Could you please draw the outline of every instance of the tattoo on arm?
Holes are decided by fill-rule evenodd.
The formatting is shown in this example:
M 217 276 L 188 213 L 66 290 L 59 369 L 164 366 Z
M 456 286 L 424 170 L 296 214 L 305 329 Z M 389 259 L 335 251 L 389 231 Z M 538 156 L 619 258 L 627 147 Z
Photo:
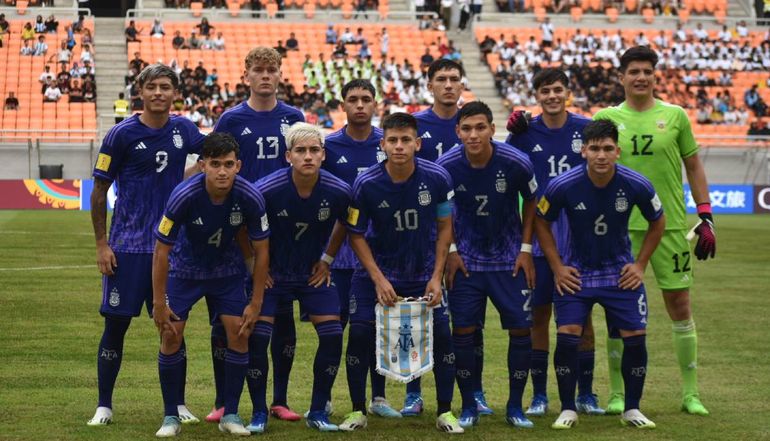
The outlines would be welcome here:
M 94 183 L 94 187 L 91 194 L 91 217 L 96 241 L 105 240 L 107 234 L 106 227 L 107 193 L 112 183 L 103 179 L 95 178 Z

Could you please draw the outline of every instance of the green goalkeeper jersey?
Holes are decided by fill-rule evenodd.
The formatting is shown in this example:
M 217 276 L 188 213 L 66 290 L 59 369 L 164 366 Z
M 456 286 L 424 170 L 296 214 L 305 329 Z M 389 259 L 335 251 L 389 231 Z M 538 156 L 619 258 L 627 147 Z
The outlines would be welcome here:
M 684 192 L 682 181 L 682 159 L 697 154 L 698 147 L 693 135 L 690 122 L 685 111 L 679 106 L 656 100 L 654 106 L 646 111 L 640 112 L 632 109 L 624 102 L 617 106 L 602 109 L 594 115 L 594 119 L 607 119 L 613 121 L 618 127 L 621 152 L 618 162 L 642 174 L 651 181 L 663 205 L 666 216 L 666 230 L 686 229 Z M 648 224 L 637 208 L 634 208 L 629 223 L 629 230 L 646 230 Z

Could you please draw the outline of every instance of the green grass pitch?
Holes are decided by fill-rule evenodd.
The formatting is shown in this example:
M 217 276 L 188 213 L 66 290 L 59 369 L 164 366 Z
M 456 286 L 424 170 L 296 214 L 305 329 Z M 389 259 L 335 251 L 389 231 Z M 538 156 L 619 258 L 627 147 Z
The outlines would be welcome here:
M 103 323 L 98 312 L 101 291 L 88 212 L 6 211 L 0 213 L 0 416 L 0 440 L 110 440 L 153 439 L 163 415 L 156 360 L 159 339 L 152 323 L 146 316 L 134 320 L 126 341 L 123 364 L 114 398 L 115 423 L 105 428 L 86 428 L 96 404 L 96 350 Z M 679 412 L 679 376 L 672 349 L 670 323 L 649 270 L 647 281 L 650 308 L 649 339 L 649 369 L 642 409 L 659 425 L 656 431 L 643 433 L 621 427 L 617 417 L 581 417 L 579 426 L 566 433 L 549 429 L 559 405 L 552 372 L 548 381 L 552 412 L 547 417 L 535 419 L 535 430 L 523 431 L 504 424 L 507 381 L 505 358 L 507 343 L 493 307 L 488 308 L 484 380 L 488 398 L 497 415 L 482 418 L 480 425 L 461 436 L 465 439 L 680 440 L 730 439 L 741 440 L 770 439 L 770 379 L 768 335 L 770 239 L 770 216 L 717 216 L 718 250 L 716 261 L 694 262 L 696 278 L 692 301 L 699 333 L 701 397 L 713 415 L 706 417 L 689 416 Z M 289 423 L 270 421 L 265 439 L 355 439 L 377 440 L 446 439 L 434 429 L 435 395 L 431 374 L 422 379 L 428 411 L 420 418 L 394 420 L 370 417 L 369 428 L 354 434 L 320 434 L 305 427 L 303 422 Z M 187 331 L 189 361 L 187 391 L 187 404 L 201 419 L 211 408 L 213 390 L 205 306 L 194 308 Z M 317 340 L 310 324 L 298 325 L 298 348 L 289 390 L 289 404 L 302 413 L 309 405 L 312 358 Z M 597 359 L 595 389 L 605 405 L 607 389 L 603 326 L 597 326 Z M 334 390 L 335 423 L 350 409 L 344 369 L 340 371 Z M 181 440 L 224 439 L 214 425 L 205 423 L 184 427 Z M 404 398 L 404 387 L 389 381 L 386 395 L 396 409 Z M 240 413 L 247 419 L 251 406 L 245 392 Z M 594 314 L 595 324 L 604 323 L 600 307 Z M 454 411 L 459 413 L 459 393 L 455 393 Z M 524 401 L 532 396 L 529 388 Z

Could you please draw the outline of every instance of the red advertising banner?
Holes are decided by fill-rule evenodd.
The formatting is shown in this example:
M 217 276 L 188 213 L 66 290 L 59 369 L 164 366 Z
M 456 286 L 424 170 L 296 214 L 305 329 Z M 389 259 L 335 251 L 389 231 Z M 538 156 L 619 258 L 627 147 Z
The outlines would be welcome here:
M 76 210 L 80 209 L 80 194 L 81 180 L 42 180 L 26 179 L 24 180 L 0 180 L 0 209 L 53 209 Z

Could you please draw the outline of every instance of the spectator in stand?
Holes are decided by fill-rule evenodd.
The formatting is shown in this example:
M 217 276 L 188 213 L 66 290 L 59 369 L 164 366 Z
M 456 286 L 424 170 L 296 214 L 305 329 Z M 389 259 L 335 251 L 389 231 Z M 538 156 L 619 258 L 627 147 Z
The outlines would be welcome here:
M 195 30 L 192 30 L 189 39 L 188 39 L 186 44 L 186 48 L 191 49 L 200 49 L 201 45 L 201 40 L 197 37 L 196 32 Z
M 551 22 L 549 17 L 545 17 L 544 22 L 540 25 L 541 35 L 541 47 L 546 48 L 551 48 L 553 43 L 554 33 L 555 32 L 553 24 Z
M 48 46 L 45 41 L 45 37 L 44 35 L 40 35 L 39 37 L 38 35 L 38 40 L 34 47 L 34 50 L 33 55 L 36 56 L 44 56 L 46 55 L 48 50 Z
M 23 43 L 21 48 L 20 49 L 20 54 L 23 56 L 30 56 L 34 55 L 35 50 L 34 46 L 30 45 L 30 40 L 23 40 Z
M 736 25 L 735 31 L 736 35 L 740 38 L 744 38 L 748 37 L 749 33 L 749 30 L 746 24 L 745 20 L 740 20 Z
M 221 51 L 225 49 L 225 39 L 222 32 L 219 32 L 214 40 L 212 40 L 212 49 L 216 50 Z
M 52 13 L 45 22 L 45 32 L 48 33 L 56 33 L 58 30 L 59 23 L 56 19 L 54 15 Z
M 18 100 L 15 96 L 14 92 L 9 92 L 8 96 L 5 100 L 5 107 L 4 105 L 5 110 L 18 110 L 19 108 L 19 102 Z
M 33 27 L 34 27 L 35 33 L 45 33 L 46 31 L 46 26 L 44 21 L 42 15 L 37 15 L 36 20 Z
M 78 16 L 78 20 L 72 24 L 73 33 L 74 32 L 79 33 L 83 32 L 87 29 L 85 26 L 85 13 L 79 11 Z M 89 34 L 90 36 L 90 31 Z
M 82 31 L 81 36 L 81 44 L 84 45 L 89 44 L 89 45 L 93 44 L 93 38 L 91 32 L 88 28 L 84 28 Z
M 284 59 L 285 57 L 286 59 L 288 50 L 287 49 L 283 44 L 283 40 L 278 40 L 277 44 L 274 48 Z
M 69 101 L 71 103 L 78 103 L 84 101 L 83 95 L 83 91 L 80 85 L 79 80 L 75 79 L 72 81 L 72 85 L 68 93 Z
M 346 27 L 344 31 L 340 37 L 339 40 L 342 44 L 354 44 L 355 42 L 355 36 L 348 26 Z
M 702 43 L 708 42 L 709 38 L 709 36 L 708 31 L 703 28 L 703 24 L 702 23 L 698 23 L 696 29 L 693 33 L 693 35 L 696 41 L 698 41 Z
M 86 102 L 96 102 L 96 87 L 94 82 L 84 82 L 83 89 L 83 100 Z
M 164 27 L 160 20 L 156 18 L 152 26 L 150 33 L 152 37 L 157 38 L 162 38 L 165 36 L 165 32 Z
M 420 20 L 423 16 L 422 12 L 426 10 L 425 4 L 425 0 L 413 0 L 413 4 L 416 12 L 416 19 Z
M 172 47 L 176 50 L 182 49 L 186 48 L 185 43 L 185 39 L 181 36 L 181 31 L 177 30 L 174 35 L 173 39 L 172 40 Z
M 747 107 L 753 111 L 756 117 L 760 118 L 765 116 L 767 109 L 767 105 L 766 105 L 757 91 L 757 84 L 752 85 L 751 89 L 747 90 L 744 95 L 744 102 Z
M 42 86 L 41 93 L 45 90 L 46 86 L 49 81 L 52 81 L 56 78 L 50 70 L 50 67 L 47 63 L 44 67 L 44 71 L 39 77 L 39 82 Z
M 325 40 L 326 44 L 333 44 L 333 45 L 337 43 L 338 37 L 337 33 L 334 28 L 333 25 L 329 25 L 326 31 L 325 36 Z
M 56 83 L 51 83 L 44 93 L 44 102 L 57 102 L 61 98 L 62 94 L 61 90 L 59 88 Z
M 389 45 L 390 37 L 387 31 L 387 28 L 383 27 L 381 31 L 380 38 L 380 54 L 383 59 L 388 55 L 389 51 Z
M 353 19 L 357 19 L 359 15 L 359 13 L 363 13 L 364 17 L 364 18 L 368 20 L 367 7 L 368 0 L 356 0 L 356 6 L 355 15 L 354 13 Z
M 299 49 L 299 44 L 297 40 L 294 32 L 291 32 L 289 37 L 286 41 L 286 49 L 292 51 L 298 51 Z
M 130 20 L 128 27 L 125 29 L 124 34 L 127 42 L 137 42 L 142 41 L 138 37 L 141 33 L 142 29 L 137 29 L 136 25 L 134 20 Z
M 471 0 L 471 9 L 472 17 L 474 17 L 477 21 L 480 20 L 480 15 L 482 11 L 483 3 L 484 0 Z
M 728 29 L 727 25 L 723 25 L 722 29 L 718 32 L 717 36 L 717 40 L 722 42 L 723 43 L 730 43 L 733 37 L 732 32 Z
M 90 44 L 84 44 L 82 50 L 81 48 L 80 57 L 80 62 L 81 64 L 85 64 L 87 62 L 91 63 L 92 66 L 94 61 L 93 55 Z
M 432 56 L 430 48 L 426 48 L 425 53 L 421 56 L 420 65 L 421 69 L 425 70 L 426 69 L 433 63 L 434 59 L 433 54 Z
M 32 28 L 32 23 L 28 22 L 24 24 L 24 26 L 21 33 L 21 37 L 23 41 L 31 41 L 35 39 L 35 34 L 33 26 Z
M 0 33 L 7 33 L 9 29 L 10 25 L 10 24 L 7 20 L 4 13 L 0 13 Z
M 51 56 L 48 61 L 49 63 L 56 59 L 59 64 L 64 67 L 68 66 L 71 59 L 72 54 L 70 50 L 66 47 L 66 41 L 61 41 L 60 48 L 57 53 Z
M 209 23 L 207 18 L 203 17 L 200 23 L 195 26 L 199 29 L 199 31 L 200 35 L 208 37 L 210 34 L 212 29 L 215 29 L 215 27 Z
M 449 30 L 450 28 L 452 17 L 452 8 L 454 4 L 454 0 L 440 0 L 440 10 L 439 14 L 442 20 L 444 26 L 446 30 Z
M 458 27 L 460 31 L 464 31 L 470 18 L 471 14 L 471 7 L 470 0 L 458 0 L 458 3 L 460 11 L 460 17 Z

